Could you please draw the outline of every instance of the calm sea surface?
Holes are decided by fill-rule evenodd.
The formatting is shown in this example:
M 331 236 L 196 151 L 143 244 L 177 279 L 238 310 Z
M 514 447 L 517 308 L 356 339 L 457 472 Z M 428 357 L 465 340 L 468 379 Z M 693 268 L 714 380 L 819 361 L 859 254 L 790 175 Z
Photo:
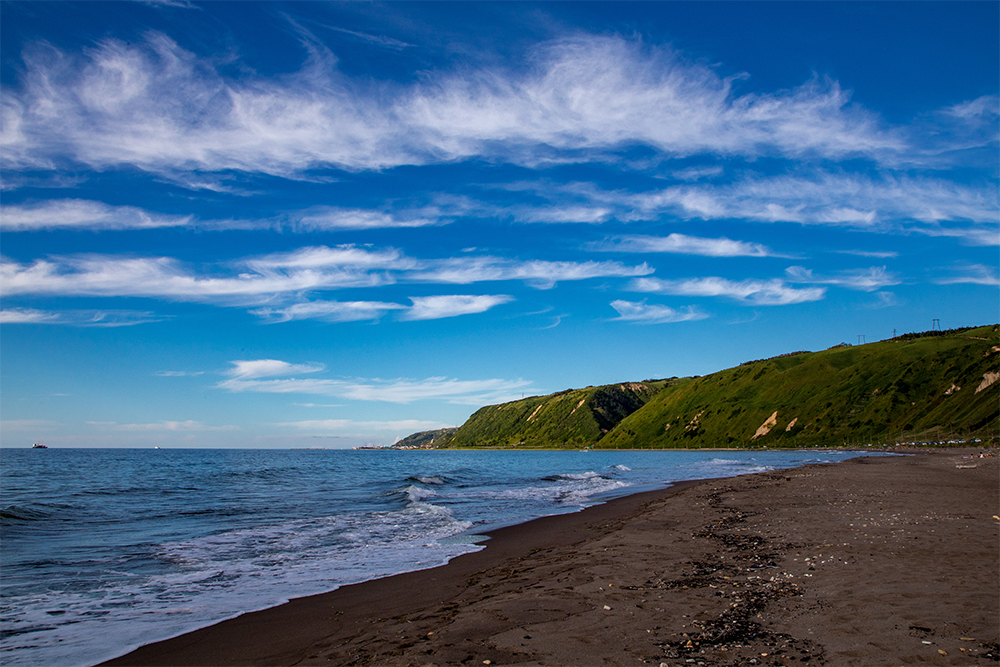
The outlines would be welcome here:
M 473 543 L 475 533 L 545 515 L 571 512 L 604 499 L 668 485 L 679 480 L 728 476 L 848 458 L 857 454 L 828 451 L 711 452 L 631 451 L 496 452 L 295 450 L 240 450 L 2 449 L 0 453 L 0 658 L 2 665 L 90 665 L 144 644 L 292 598 L 394 573 L 430 567 L 483 546 Z

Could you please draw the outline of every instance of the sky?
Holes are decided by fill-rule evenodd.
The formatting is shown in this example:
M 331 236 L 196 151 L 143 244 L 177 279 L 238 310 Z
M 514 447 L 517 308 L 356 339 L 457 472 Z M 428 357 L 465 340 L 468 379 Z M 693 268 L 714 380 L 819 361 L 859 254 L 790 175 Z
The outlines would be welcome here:
M 895 333 L 996 323 L 1000 318 L 1000 97 L 1000 4 L 993 2 L 288 3 L 152 2 L 2 2 L 0 10 L 0 445 L 71 447 L 342 447 L 390 443 L 416 431 L 459 425 L 481 406 L 588 385 L 705 374 L 776 354 L 885 340 Z

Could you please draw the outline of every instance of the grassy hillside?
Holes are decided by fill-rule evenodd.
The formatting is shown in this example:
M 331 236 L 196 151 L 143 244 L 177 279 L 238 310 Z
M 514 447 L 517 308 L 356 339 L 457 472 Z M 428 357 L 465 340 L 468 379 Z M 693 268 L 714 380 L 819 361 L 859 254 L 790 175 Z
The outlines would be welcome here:
M 997 325 L 960 330 L 909 335 L 860 346 L 840 346 L 819 352 L 800 352 L 748 363 L 703 377 L 592 387 L 481 408 L 460 428 L 446 445 L 459 447 L 500 446 L 629 448 L 770 447 L 834 446 L 846 443 L 941 439 L 954 437 L 997 435 L 1000 430 L 1000 337 Z
M 443 446 L 458 429 L 454 427 L 445 428 L 415 433 L 393 444 L 392 447 L 398 449 L 418 449 Z
M 661 389 L 670 382 L 665 380 L 591 387 L 561 392 L 546 396 L 528 398 L 504 404 L 484 407 L 474 413 L 446 444 L 452 447 L 475 447 L 479 446 L 506 447 L 524 446 L 533 447 L 580 447 L 594 444 L 626 417 L 645 405 Z
M 596 445 L 602 447 L 713 447 L 838 445 L 847 442 L 939 439 L 959 435 L 997 433 L 1000 410 L 1000 384 L 979 388 L 997 375 L 1000 352 L 996 325 L 938 335 L 909 336 L 861 346 L 839 347 L 816 353 L 801 353 L 749 363 L 688 382 L 659 395 L 639 412 L 628 417 Z

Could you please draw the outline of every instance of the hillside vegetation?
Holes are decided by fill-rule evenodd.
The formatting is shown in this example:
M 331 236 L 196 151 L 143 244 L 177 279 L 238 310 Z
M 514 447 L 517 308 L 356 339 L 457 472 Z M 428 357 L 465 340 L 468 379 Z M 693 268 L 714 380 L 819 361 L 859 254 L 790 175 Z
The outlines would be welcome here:
M 441 444 L 451 438 L 458 429 L 457 426 L 415 433 L 400 440 L 391 446 L 395 449 L 421 449 L 432 448 Z
M 472 415 L 445 444 L 450 447 L 476 447 L 480 446 L 501 447 L 525 446 L 532 447 L 579 447 L 590 446 L 599 441 L 626 417 L 642 407 L 670 381 L 659 380 L 636 383 L 628 383 L 569 390 L 546 396 L 528 398 L 504 404 L 484 407 Z
M 1000 349 L 997 325 L 959 330 L 906 335 L 890 340 L 858 346 L 841 345 L 821 352 L 799 352 L 744 364 L 703 377 L 616 384 L 562 392 L 481 408 L 449 438 L 438 439 L 437 446 L 458 447 L 635 448 L 778 447 L 829 446 L 865 442 L 891 442 L 996 436 L 1000 430 Z

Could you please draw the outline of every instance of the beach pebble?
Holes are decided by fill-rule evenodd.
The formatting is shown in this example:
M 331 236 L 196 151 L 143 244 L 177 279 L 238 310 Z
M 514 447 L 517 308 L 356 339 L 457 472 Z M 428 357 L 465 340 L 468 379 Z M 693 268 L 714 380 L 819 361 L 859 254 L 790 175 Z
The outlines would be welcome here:
M 604 610 L 611 610 L 612 608 L 610 606 L 606 605 L 603 606 Z

